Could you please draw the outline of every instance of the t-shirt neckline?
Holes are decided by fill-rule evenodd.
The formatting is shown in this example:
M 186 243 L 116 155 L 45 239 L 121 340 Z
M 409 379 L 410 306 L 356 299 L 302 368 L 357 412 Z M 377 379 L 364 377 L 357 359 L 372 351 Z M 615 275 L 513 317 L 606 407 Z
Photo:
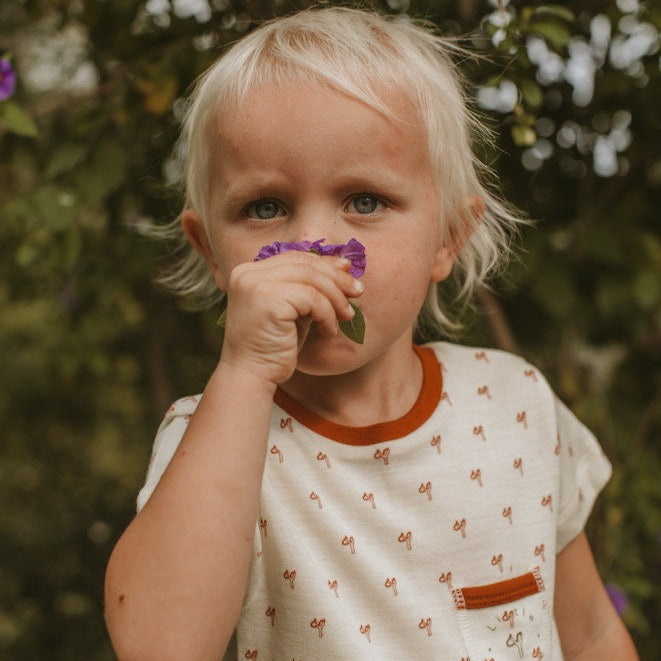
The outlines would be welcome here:
M 423 370 L 423 378 L 422 387 L 418 398 L 410 410 L 401 417 L 397 419 L 360 427 L 347 426 L 330 421 L 306 408 L 280 388 L 276 390 L 273 402 L 299 422 L 312 431 L 329 439 L 348 445 L 360 446 L 386 442 L 401 438 L 415 431 L 432 415 L 440 400 L 442 392 L 442 375 L 440 365 L 433 350 L 429 348 L 412 345 L 420 360 Z

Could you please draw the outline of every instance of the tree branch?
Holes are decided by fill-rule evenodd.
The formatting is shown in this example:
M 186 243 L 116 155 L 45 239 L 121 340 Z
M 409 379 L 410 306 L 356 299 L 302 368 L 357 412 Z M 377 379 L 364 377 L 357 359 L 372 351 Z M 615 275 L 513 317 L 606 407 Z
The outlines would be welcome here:
M 492 336 L 495 343 L 498 348 L 513 353 L 519 353 L 519 347 L 501 305 L 498 300 L 491 291 L 484 287 L 480 287 L 477 292 L 477 298 L 482 309 L 488 321 Z

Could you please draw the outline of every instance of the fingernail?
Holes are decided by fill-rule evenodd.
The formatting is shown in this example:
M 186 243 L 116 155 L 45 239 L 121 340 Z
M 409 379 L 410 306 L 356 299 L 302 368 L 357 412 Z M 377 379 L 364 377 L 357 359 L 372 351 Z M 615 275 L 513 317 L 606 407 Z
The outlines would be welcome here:
M 359 280 L 355 279 L 353 283 L 353 287 L 354 289 L 357 293 L 361 293 L 364 289 L 364 283 Z
M 347 304 L 346 310 L 348 315 L 351 317 L 352 317 L 355 315 L 355 311 L 353 307 L 349 304 Z
M 345 268 L 351 264 L 351 261 L 347 258 L 342 257 L 338 259 L 338 265 L 343 268 Z

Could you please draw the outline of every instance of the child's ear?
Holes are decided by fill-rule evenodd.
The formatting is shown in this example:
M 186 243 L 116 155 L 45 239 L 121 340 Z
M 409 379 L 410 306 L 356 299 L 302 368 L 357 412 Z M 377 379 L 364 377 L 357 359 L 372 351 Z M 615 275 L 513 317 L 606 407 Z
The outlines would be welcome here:
M 218 262 L 212 249 L 202 220 L 198 214 L 193 209 L 185 209 L 181 215 L 181 222 L 183 230 L 190 244 L 205 260 L 211 269 L 217 285 L 221 291 L 225 291 L 224 280 L 219 267 Z
M 437 251 L 434 258 L 430 279 L 431 282 L 436 283 L 441 282 L 447 278 L 451 272 L 456 257 L 455 249 L 444 243 Z
M 446 242 L 440 246 L 435 256 L 430 280 L 437 283 L 446 279 L 450 274 L 455 261 L 465 242 L 471 235 L 476 225 L 480 222 L 485 210 L 484 200 L 478 196 L 472 196 L 467 199 L 462 216 L 461 231 L 452 232 Z

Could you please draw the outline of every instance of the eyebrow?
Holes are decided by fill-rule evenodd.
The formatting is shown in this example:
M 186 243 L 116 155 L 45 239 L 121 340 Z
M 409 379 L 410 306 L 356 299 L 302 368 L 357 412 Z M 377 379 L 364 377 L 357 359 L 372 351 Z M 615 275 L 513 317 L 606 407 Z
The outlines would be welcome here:
M 296 183 L 290 181 L 288 177 L 275 176 L 265 173 L 252 172 L 245 177 L 240 177 L 237 181 L 229 183 L 224 189 L 223 198 L 231 203 L 260 196 L 262 190 L 266 194 L 272 192 L 283 191 L 288 188 L 296 188 Z M 384 192 L 397 188 L 404 177 L 385 165 L 383 169 L 347 172 L 338 174 L 336 179 L 331 177 L 333 188 L 339 190 L 350 189 L 363 190 L 367 191 L 373 188 Z
M 240 177 L 238 180 L 227 185 L 223 190 L 222 196 L 224 200 L 231 204 L 255 198 L 261 195 L 260 191 L 271 191 L 282 190 L 286 185 L 284 178 L 267 175 L 261 175 L 258 173 L 252 172 L 244 177 Z
M 384 190 L 392 189 L 397 187 L 404 177 L 391 169 L 385 167 L 376 171 L 372 170 L 363 173 L 358 171 L 351 173 L 344 174 L 339 176 L 336 184 L 338 188 L 354 188 L 367 189 L 374 188 Z

